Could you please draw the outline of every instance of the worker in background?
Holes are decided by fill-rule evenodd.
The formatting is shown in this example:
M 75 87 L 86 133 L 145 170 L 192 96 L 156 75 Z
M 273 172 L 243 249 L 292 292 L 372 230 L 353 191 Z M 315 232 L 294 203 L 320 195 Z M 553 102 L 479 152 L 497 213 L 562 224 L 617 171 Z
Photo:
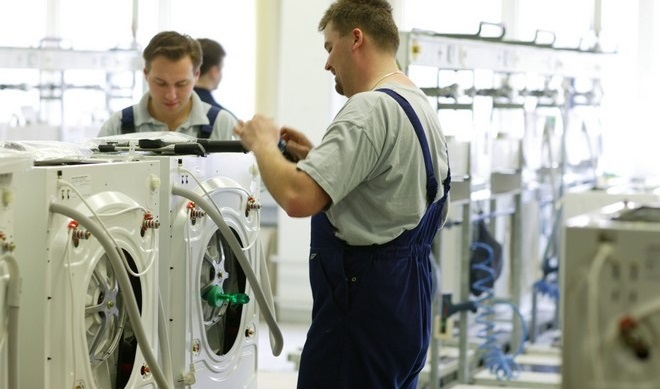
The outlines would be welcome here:
M 224 60 L 226 53 L 221 44 L 211 39 L 203 38 L 198 39 L 201 47 L 203 55 L 203 59 L 198 80 L 195 85 L 194 90 L 204 102 L 208 103 L 221 109 L 226 109 L 217 102 L 213 97 L 212 92 L 217 89 L 222 79 L 223 73 Z M 235 117 L 232 112 L 227 110 L 227 112 L 231 114 Z
M 247 122 L 240 122 L 234 130 L 245 147 L 254 153 L 265 185 L 279 205 L 292 217 L 312 216 L 309 268 L 313 300 L 312 321 L 301 356 L 298 389 L 341 388 L 416 388 L 418 375 L 425 364 L 431 333 L 431 303 L 435 286 L 430 255 L 432 240 L 446 218 L 450 179 L 447 146 L 436 112 L 420 89 L 398 68 L 396 58 L 400 38 L 388 0 L 339 0 L 330 5 L 319 23 L 328 56 L 324 67 L 334 75 L 336 92 L 349 98 L 327 129 L 320 144 L 314 147 L 302 133 L 286 127 L 280 128 L 270 119 L 257 114 Z M 282 147 L 296 162 L 288 160 L 277 146 L 279 136 L 287 144 Z
M 164 31 L 155 35 L 143 51 L 143 56 L 145 64 L 144 73 L 148 86 L 148 90 L 138 104 L 128 107 L 111 115 L 101 128 L 99 136 L 105 136 L 123 134 L 134 132 L 163 131 L 175 131 L 199 138 L 205 138 L 217 140 L 232 139 L 232 130 L 238 121 L 230 113 L 202 101 L 193 89 L 198 79 L 202 62 L 202 51 L 197 39 L 172 31 Z

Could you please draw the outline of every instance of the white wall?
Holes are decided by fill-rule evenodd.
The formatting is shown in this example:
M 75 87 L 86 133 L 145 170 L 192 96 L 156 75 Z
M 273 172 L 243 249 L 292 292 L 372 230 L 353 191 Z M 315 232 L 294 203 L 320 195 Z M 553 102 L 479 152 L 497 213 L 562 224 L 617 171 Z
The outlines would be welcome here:
M 289 126 L 304 132 L 315 143 L 319 143 L 334 114 L 333 105 L 334 84 L 331 75 L 324 70 L 326 55 L 323 45 L 323 35 L 317 30 L 318 22 L 331 1 L 281 0 L 280 13 L 279 54 L 278 65 L 279 69 L 277 99 L 276 120 L 279 124 Z M 279 312 L 283 319 L 308 320 L 311 309 L 311 297 L 307 268 L 307 261 L 309 250 L 310 218 L 291 218 L 280 210 L 278 220 L 278 272 L 280 276 L 277 283 Z

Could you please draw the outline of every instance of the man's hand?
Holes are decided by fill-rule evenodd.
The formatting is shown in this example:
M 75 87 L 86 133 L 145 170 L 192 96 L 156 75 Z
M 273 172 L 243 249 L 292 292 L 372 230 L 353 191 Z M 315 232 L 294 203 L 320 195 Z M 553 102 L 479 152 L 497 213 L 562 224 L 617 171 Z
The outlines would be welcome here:
M 261 115 L 256 115 L 251 119 L 246 122 L 240 121 L 237 124 L 234 129 L 234 134 L 240 138 L 242 144 L 247 150 L 254 151 L 262 147 L 276 147 L 279 137 L 279 129 L 271 119 Z
M 286 151 L 292 156 L 295 161 L 305 159 L 310 150 L 313 148 L 313 144 L 309 141 L 307 137 L 300 132 L 291 128 L 287 127 L 283 127 L 280 131 L 281 137 L 286 143 Z

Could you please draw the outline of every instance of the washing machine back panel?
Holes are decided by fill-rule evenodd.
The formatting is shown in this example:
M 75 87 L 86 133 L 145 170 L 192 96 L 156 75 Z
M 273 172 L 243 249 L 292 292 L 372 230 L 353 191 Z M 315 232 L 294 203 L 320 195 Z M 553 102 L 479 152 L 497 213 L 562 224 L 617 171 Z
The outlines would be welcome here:
M 80 387 L 93 389 L 115 387 L 113 383 L 121 379 L 120 388 L 155 388 L 152 376 L 140 374 L 145 361 L 138 348 L 124 349 L 125 353 L 133 356 L 133 367 L 123 375 L 118 373 L 117 364 L 123 361 L 117 347 L 94 347 L 94 343 L 112 343 L 111 331 L 122 331 L 119 339 L 127 342 L 129 332 L 122 329 L 131 325 L 128 321 L 111 324 L 101 317 L 123 311 L 123 293 L 135 293 L 141 310 L 141 320 L 152 348 L 157 351 L 158 237 L 154 222 L 160 218 L 159 161 L 148 161 L 136 163 L 102 163 L 85 165 L 36 167 L 18 179 L 17 214 L 23 216 L 16 222 L 17 254 L 25 259 L 20 266 L 26 276 L 23 282 L 20 343 L 23 352 L 20 358 L 22 386 L 48 389 Z M 96 237 L 87 235 L 83 227 L 75 225 L 70 218 L 49 212 L 50 202 L 57 202 L 86 214 L 94 221 L 102 221 L 127 259 L 128 266 L 135 272 L 145 273 L 139 277 L 132 277 L 133 291 L 118 290 L 115 272 Z M 105 359 L 103 363 L 96 363 L 89 350 L 104 350 L 109 355 L 95 354 L 97 359 Z M 95 338 L 92 334 L 107 324 L 109 329 Z M 148 212 L 151 223 L 143 223 Z
M 51 245 L 53 249 L 53 258 L 61 258 L 61 263 L 53 262 L 50 318 L 46 338 L 50 340 L 47 355 L 52 355 L 49 366 L 51 372 L 63 371 L 86 372 L 77 376 L 77 383 L 85 383 L 85 387 L 105 387 L 117 381 L 116 375 L 108 374 L 112 367 L 116 369 L 119 342 L 125 341 L 122 335 L 122 326 L 128 326 L 126 313 L 122 311 L 125 291 L 119 291 L 116 274 L 99 242 L 94 239 L 81 241 L 76 248 L 70 243 L 71 237 L 61 231 Z M 142 324 L 150 330 L 150 343 L 156 346 L 157 305 L 153 295 L 157 287 L 157 240 L 153 239 L 154 233 L 149 231 L 143 239 L 136 239 L 140 234 L 140 215 L 135 215 L 132 221 L 113 221 L 111 217 L 104 220 L 117 244 L 122 250 L 133 272 L 146 273 L 140 277 L 130 277 L 135 287 L 140 289 L 136 296 L 142 315 Z M 141 370 L 145 361 L 138 349 L 122 361 L 125 365 L 133 362 L 132 372 L 125 387 L 144 387 L 151 384 L 150 376 L 142 377 Z M 68 321 L 57 320 L 63 314 L 72 318 Z M 67 378 L 57 374 L 51 374 L 55 384 L 58 377 Z M 55 352 L 56 350 L 74 350 L 65 354 Z M 70 385 L 68 379 L 60 385 Z
M 190 295 L 187 304 L 191 317 L 202 317 L 204 320 L 195 320 L 187 331 L 191 338 L 192 346 L 199 344 L 199 352 L 193 355 L 191 360 L 196 365 L 197 379 L 200 388 L 227 387 L 251 387 L 251 382 L 256 383 L 256 370 L 257 326 L 258 320 L 254 296 L 250 285 L 246 283 L 243 273 L 228 247 L 224 247 L 225 252 L 221 256 L 220 268 L 225 274 L 217 282 L 223 289 L 232 288 L 229 292 L 240 292 L 248 294 L 251 298 L 250 302 L 242 307 L 238 318 L 230 318 L 231 312 L 225 311 L 221 313 L 225 322 L 210 326 L 207 320 L 208 306 L 199 296 Z M 259 272 L 259 263 L 257 256 L 258 245 L 254 241 L 258 235 L 256 230 L 251 230 L 240 205 L 247 200 L 235 201 L 238 208 L 225 206 L 224 198 L 235 199 L 236 193 L 231 187 L 212 191 L 213 200 L 218 204 L 227 224 L 241 243 L 246 249 L 245 253 L 255 273 Z M 208 218 L 201 221 L 190 237 L 203 244 L 191 244 L 193 262 L 198 264 L 194 269 L 193 279 L 210 281 L 204 277 L 205 266 L 214 258 L 214 251 L 210 251 L 205 242 L 214 242 L 218 237 L 218 230 L 214 223 Z M 218 350 L 216 328 L 227 331 L 229 326 L 239 326 L 235 335 L 225 334 L 223 350 Z M 243 277 L 243 290 L 237 290 L 233 281 L 238 277 Z
M 62 169 L 62 179 L 71 183 L 85 196 L 106 192 L 114 192 L 113 188 L 120 188 L 121 193 L 131 198 L 156 215 L 158 214 L 158 209 L 160 190 L 160 180 L 159 163 L 155 161 L 145 161 L 137 163 L 120 163 L 98 164 L 87 166 L 80 166 L 76 169 Z M 73 197 L 74 193 L 66 192 L 67 196 Z M 63 202 L 70 198 L 62 198 Z
M 206 178 L 219 177 L 224 177 L 229 178 L 237 182 L 241 188 L 243 188 L 251 193 L 258 193 L 260 184 L 260 180 L 258 174 L 258 169 L 253 154 L 249 153 L 244 154 L 234 153 L 228 153 L 224 154 L 210 154 L 204 162 L 205 175 L 202 176 Z
M 254 388 L 256 384 L 257 322 L 256 301 L 241 269 L 221 237 L 217 225 L 206 215 L 193 220 L 191 218 L 190 201 L 174 197 L 170 204 L 171 219 L 170 266 L 170 320 L 174 371 L 188 372 L 191 364 L 195 366 L 196 388 Z M 205 159 L 182 159 L 182 164 L 188 171 L 177 170 L 174 165 L 171 174 L 172 185 L 179 185 L 213 201 L 218 207 L 226 222 L 246 251 L 246 255 L 254 270 L 258 274 L 258 263 L 256 255 L 259 226 L 259 209 L 250 209 L 248 205 L 259 193 L 259 181 L 253 169 L 252 155 L 212 155 Z M 237 309 L 228 305 L 212 310 L 201 298 L 203 287 L 211 284 L 220 286 L 230 292 L 240 292 L 248 294 L 251 298 L 250 302 Z
M 594 388 L 602 389 L 625 388 L 651 388 L 660 387 L 660 374 L 657 367 L 660 363 L 660 337 L 656 331 L 660 326 L 660 306 L 658 302 L 660 285 L 660 222 L 622 221 L 613 219 L 624 213 L 626 208 L 621 202 L 593 213 L 569 219 L 564 234 L 564 248 L 562 301 L 563 339 L 562 388 Z M 638 206 L 628 205 L 632 210 Z

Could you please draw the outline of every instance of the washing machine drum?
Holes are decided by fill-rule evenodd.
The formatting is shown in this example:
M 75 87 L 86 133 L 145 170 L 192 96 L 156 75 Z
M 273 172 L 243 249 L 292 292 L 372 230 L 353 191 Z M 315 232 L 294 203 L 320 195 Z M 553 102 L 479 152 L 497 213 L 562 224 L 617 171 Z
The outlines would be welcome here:
M 98 261 L 90 278 L 87 290 L 85 309 L 85 320 L 86 336 L 90 362 L 96 384 L 101 387 L 124 388 L 128 382 L 132 372 L 138 345 L 124 305 L 124 298 L 123 293 L 119 288 L 117 277 L 106 253 Z M 141 287 L 139 278 L 129 275 L 132 288 L 141 313 L 142 304 Z M 129 266 L 133 271 L 137 272 L 136 264 L 128 252 L 123 251 Z
M 220 304 L 208 297 L 210 290 L 218 290 L 228 296 L 244 296 L 246 284 L 246 277 L 228 243 L 218 229 L 208 242 L 201 266 L 200 281 L 200 292 L 204 325 L 207 343 L 216 355 L 226 355 L 234 345 L 239 335 L 243 310 L 243 304 L 225 300 Z M 239 242 L 241 241 L 237 233 L 232 230 Z

